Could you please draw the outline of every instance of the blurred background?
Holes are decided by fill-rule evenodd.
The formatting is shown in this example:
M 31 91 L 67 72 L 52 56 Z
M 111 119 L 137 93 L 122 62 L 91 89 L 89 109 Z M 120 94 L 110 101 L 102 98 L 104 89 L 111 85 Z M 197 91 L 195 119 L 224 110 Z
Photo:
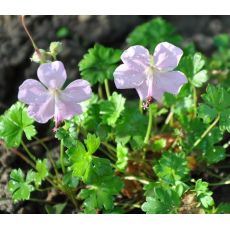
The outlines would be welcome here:
M 64 45 L 64 50 L 59 57 L 65 64 L 69 79 L 75 79 L 79 77 L 77 65 L 80 60 L 89 47 L 93 46 L 97 42 L 110 47 L 121 48 L 126 46 L 125 40 L 127 35 L 137 26 L 157 16 L 93 16 L 83 15 L 81 16 L 26 16 L 26 23 L 39 48 L 47 49 L 51 41 L 62 41 Z M 17 95 L 18 87 L 26 78 L 36 78 L 37 63 L 31 63 L 30 58 L 33 53 L 33 48 L 21 24 L 18 16 L 0 16 L 0 114 L 13 103 L 17 100 Z M 193 41 L 196 45 L 198 49 L 208 55 L 212 52 L 213 47 L 212 40 L 213 36 L 220 33 L 230 33 L 230 16 L 161 16 L 171 23 L 176 28 L 176 32 L 185 38 L 185 42 L 189 42 Z

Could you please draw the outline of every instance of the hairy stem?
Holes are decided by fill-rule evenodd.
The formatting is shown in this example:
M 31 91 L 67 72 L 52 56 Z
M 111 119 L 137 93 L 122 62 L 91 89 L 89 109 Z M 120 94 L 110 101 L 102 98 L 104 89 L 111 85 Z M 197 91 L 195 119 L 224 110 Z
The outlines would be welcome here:
M 21 141 L 21 143 L 23 147 L 23 148 L 30 158 L 34 161 L 36 161 L 36 157 L 32 154 L 23 141 Z
M 144 144 L 147 144 L 149 140 L 151 133 L 153 121 L 153 116 L 152 111 L 153 110 L 149 109 L 149 115 L 148 113 L 149 117 L 148 125 L 144 141 Z
M 29 31 L 26 25 L 25 20 L 25 16 L 23 15 L 19 18 L 21 19 L 21 23 L 23 27 L 31 42 L 33 47 L 39 58 L 41 62 L 41 63 L 45 63 L 45 61 L 41 54 L 41 53 L 33 38 L 32 37 L 32 36 Z

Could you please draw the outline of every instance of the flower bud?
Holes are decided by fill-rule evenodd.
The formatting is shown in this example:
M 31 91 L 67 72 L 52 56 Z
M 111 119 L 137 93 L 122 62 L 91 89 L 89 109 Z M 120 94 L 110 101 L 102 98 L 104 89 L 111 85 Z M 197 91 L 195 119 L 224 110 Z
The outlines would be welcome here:
M 62 50 L 63 44 L 60 42 L 51 42 L 50 47 L 49 46 L 50 53 L 52 56 L 53 57 L 56 59 L 56 57 Z
M 39 53 L 38 51 L 35 51 L 30 59 L 32 62 L 39 63 L 43 63 L 45 61 L 50 60 L 50 57 L 48 53 L 43 49 L 39 49 Z

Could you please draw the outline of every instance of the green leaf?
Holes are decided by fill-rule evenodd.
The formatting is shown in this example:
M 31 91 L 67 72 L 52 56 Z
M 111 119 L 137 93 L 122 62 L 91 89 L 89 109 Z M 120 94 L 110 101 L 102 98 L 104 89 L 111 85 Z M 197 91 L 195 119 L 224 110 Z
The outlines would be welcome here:
M 126 143 L 130 140 L 130 143 L 133 149 L 141 149 L 143 146 L 144 138 L 146 133 L 146 129 L 148 122 L 148 118 L 144 115 L 140 113 L 137 106 L 133 108 L 126 107 L 115 127 L 116 139 L 117 142 L 121 142 L 121 140 L 125 140 Z M 126 144 L 125 143 L 122 142 L 122 144 Z
M 208 80 L 208 75 L 207 70 L 203 70 L 199 72 L 193 76 L 193 80 L 192 82 L 195 87 L 202 87 L 203 83 L 207 82 Z
M 228 109 L 227 109 L 223 111 L 222 112 L 220 118 L 219 126 L 221 131 L 225 131 L 225 130 L 229 132 L 230 132 L 230 108 Z
M 148 214 L 162 214 L 177 213 L 177 209 L 179 208 L 180 202 L 180 198 L 178 194 L 174 191 L 167 188 L 168 189 L 161 187 L 158 186 L 153 189 L 153 193 L 152 196 L 148 196 L 146 199 L 146 202 L 141 206 L 142 210 Z
M 83 205 L 85 208 L 87 213 L 92 213 L 96 212 L 93 210 L 102 209 L 109 210 L 113 209 L 114 205 L 113 206 L 114 195 L 117 195 L 122 188 L 123 184 L 119 177 L 115 176 L 111 177 L 110 175 L 109 177 L 105 177 L 100 180 L 95 184 L 94 184 L 88 189 L 82 189 L 79 195 L 79 198 L 84 199 L 84 201 Z
M 208 188 L 208 183 L 206 182 L 204 182 L 200 179 L 196 181 L 195 187 L 195 191 L 197 195 L 198 200 L 199 200 L 203 207 L 207 209 L 208 208 L 209 208 L 214 205 L 214 201 L 212 197 L 213 192 L 212 194 L 211 190 L 210 192 Z
M 69 28 L 65 26 L 63 26 L 59 28 L 56 33 L 56 36 L 61 39 L 64 38 L 68 37 L 69 35 L 70 37 L 71 32 Z
M 16 202 L 22 200 L 29 200 L 30 196 L 30 194 L 34 189 L 34 188 L 30 183 L 32 182 L 31 175 L 31 171 L 29 171 L 26 178 L 25 177 L 21 169 L 16 170 L 15 168 L 11 173 L 10 176 L 10 180 L 8 184 L 8 188 L 12 195 L 12 197 L 15 203 Z
M 219 214 L 230 214 L 230 203 L 220 203 L 217 208 L 216 213 Z
M 127 42 L 130 46 L 135 45 L 141 45 L 147 48 L 152 52 L 153 52 L 157 44 L 161 42 L 167 41 L 176 45 L 179 45 L 181 41 L 181 37 L 175 34 L 175 30 L 172 25 L 167 22 L 163 19 L 159 17 L 148 22 L 136 27 L 132 32 L 128 35 Z
M 214 120 L 215 117 L 216 119 L 217 114 L 216 110 L 213 108 L 205 104 L 201 103 L 198 108 L 198 118 L 199 116 L 202 120 L 203 118 L 204 123 L 208 124 Z
M 100 144 L 100 139 L 95 136 L 96 135 L 88 134 L 86 139 L 84 141 L 86 145 L 88 151 L 86 151 L 86 149 L 84 145 L 79 141 L 78 141 L 76 146 L 72 147 L 67 150 L 67 154 L 71 163 L 70 167 L 74 176 L 81 178 L 84 182 L 86 182 L 89 176 L 90 172 L 93 162 L 92 163 L 93 158 L 92 155 L 98 148 Z
M 89 154 L 91 154 L 95 153 L 98 148 L 99 148 L 100 144 L 100 139 L 99 137 L 95 137 L 97 136 L 93 134 L 88 133 L 90 134 L 87 134 L 87 138 L 84 141 L 85 144 L 87 148 Z
M 214 45 L 218 47 L 219 50 L 225 50 L 229 48 L 230 46 L 230 38 L 228 34 L 220 34 L 214 37 Z
M 40 186 L 42 181 L 47 177 L 49 173 L 48 170 L 47 163 L 48 165 L 47 159 L 43 159 L 45 160 L 37 160 L 36 165 L 36 169 L 37 171 L 34 176 L 34 181 L 36 186 Z
M 54 206 L 49 205 L 45 205 L 45 208 L 48 214 L 61 214 L 65 208 L 67 204 L 66 201 L 65 203 L 61 203 L 53 205 Z
M 204 157 L 208 164 L 212 164 L 217 163 L 222 160 L 224 160 L 226 158 L 226 154 L 225 149 L 221 146 L 211 146 L 206 148 L 204 153 Z
M 59 141 L 63 140 L 63 144 L 68 148 L 70 148 L 76 145 L 77 144 L 77 140 L 75 139 L 78 139 L 72 136 L 69 128 L 66 129 L 66 128 L 61 127 L 56 131 L 55 136 Z
M 100 124 L 101 124 L 100 109 L 100 103 L 97 96 L 96 95 L 92 95 L 94 96 L 89 100 L 89 104 L 87 110 L 84 114 L 83 127 L 87 130 L 93 132 L 95 132 Z
M 93 48 L 89 49 L 87 54 L 85 54 L 83 58 L 80 62 L 79 64 L 79 68 L 81 75 L 83 79 L 87 80 L 93 85 L 99 82 L 99 83 L 103 83 L 105 79 L 112 79 L 113 77 L 113 73 L 119 62 L 120 62 L 121 50 L 109 48 L 103 46 L 98 44 L 96 44 Z
M 189 170 L 187 164 L 188 164 L 186 158 L 185 159 L 185 154 L 181 153 L 173 153 L 167 152 L 163 154 L 161 158 L 156 164 L 154 167 L 154 170 L 157 175 L 159 178 L 167 183 L 171 184 L 175 184 L 176 181 L 179 181 L 185 178 L 188 174 Z
M 167 142 L 166 139 L 162 138 L 161 139 L 155 140 L 152 146 L 153 151 L 159 151 L 163 150 L 166 146 Z
M 79 182 L 79 178 L 72 175 L 72 174 L 71 170 L 70 172 L 67 172 L 63 177 L 63 181 L 64 185 L 69 187 L 70 188 L 76 188 L 78 186 Z
M 206 81 L 207 83 L 208 77 L 207 70 L 204 70 L 205 60 L 201 53 L 196 53 L 193 55 L 184 56 L 181 60 L 178 68 L 187 76 L 192 84 L 196 87 L 201 87 Z
M 111 210 L 113 208 L 113 204 L 114 196 L 118 194 L 123 186 L 123 184 L 120 178 L 114 175 L 114 171 L 109 160 L 104 158 L 92 157 L 91 163 L 89 167 L 89 171 L 87 179 L 84 181 L 87 185 L 87 189 L 81 190 L 79 197 L 84 200 L 83 206 L 85 207 L 85 213 L 95 213 L 99 209 Z
M 121 95 L 115 92 L 109 97 L 108 101 L 102 101 L 100 105 L 100 114 L 104 123 L 109 125 L 113 127 L 115 126 L 116 122 L 120 116 L 122 111 L 124 110 L 125 98 Z
M 117 157 L 116 168 L 120 171 L 124 171 L 128 163 L 128 148 L 119 143 L 117 145 Z
M 71 164 L 71 169 L 73 173 L 73 177 L 74 176 L 81 178 L 83 181 L 87 180 L 88 175 L 90 167 L 90 164 L 92 159 L 92 155 L 87 152 L 84 146 L 81 142 L 78 142 L 76 147 L 73 147 L 67 150 L 67 154 L 69 157 Z
M 2 117 L 1 115 L 0 124 L 0 136 L 5 142 L 8 147 L 17 147 L 20 145 L 22 138 L 23 133 L 25 133 L 27 139 L 31 141 L 32 137 L 36 135 L 36 131 L 34 126 L 33 123 L 34 121 L 28 115 L 27 110 L 23 104 L 19 102 L 17 102 L 17 103 L 11 106 L 9 110 L 8 109 Z
M 93 157 L 91 163 L 89 170 L 89 172 L 87 180 L 84 182 L 88 184 L 93 184 L 97 183 L 104 177 L 108 176 L 112 176 L 113 174 L 113 169 L 112 169 L 110 161 L 108 159 L 96 157 Z
M 198 53 L 195 53 L 193 57 L 193 73 L 196 74 L 204 67 L 205 63 L 204 56 L 203 58 L 202 54 Z
M 205 93 L 202 97 L 205 102 L 210 106 L 217 110 L 219 112 L 221 112 L 225 110 L 229 107 L 230 107 L 230 95 L 224 88 L 220 86 L 208 85 L 207 89 L 206 90 L 206 95 Z

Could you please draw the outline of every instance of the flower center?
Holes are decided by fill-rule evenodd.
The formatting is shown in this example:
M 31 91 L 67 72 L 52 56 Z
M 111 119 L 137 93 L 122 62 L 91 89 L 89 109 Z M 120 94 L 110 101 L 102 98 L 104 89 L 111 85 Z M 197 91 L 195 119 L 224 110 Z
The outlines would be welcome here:
M 59 96 L 60 92 L 60 90 L 55 88 L 53 89 L 49 89 L 49 92 L 51 96 L 55 98 Z

